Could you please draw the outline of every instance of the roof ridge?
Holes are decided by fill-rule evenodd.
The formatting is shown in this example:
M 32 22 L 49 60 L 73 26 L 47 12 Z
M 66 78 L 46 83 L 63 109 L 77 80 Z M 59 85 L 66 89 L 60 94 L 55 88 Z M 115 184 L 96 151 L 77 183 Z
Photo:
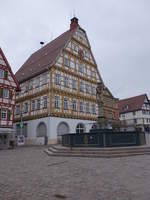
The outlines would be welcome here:
M 138 97 L 147 96 L 147 94 L 145 92 L 144 94 L 138 95 L 131 97 L 123 99 L 118 100 L 120 101 L 123 101 L 133 99 Z

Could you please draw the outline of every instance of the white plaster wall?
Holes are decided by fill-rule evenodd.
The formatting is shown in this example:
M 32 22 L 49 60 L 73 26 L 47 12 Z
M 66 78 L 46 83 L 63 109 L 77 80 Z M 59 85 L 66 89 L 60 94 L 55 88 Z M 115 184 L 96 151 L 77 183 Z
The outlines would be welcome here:
M 149 123 L 150 125 L 150 122 L 147 122 L 147 119 L 150 119 L 150 115 L 148 114 L 143 114 L 142 110 L 138 110 L 140 111 L 136 111 L 134 116 L 133 113 L 134 112 L 125 113 L 120 115 L 120 120 L 131 120 L 131 122 L 131 123 L 135 122 L 133 121 L 132 120 L 137 119 L 137 124 L 143 124 L 143 118 L 144 120 L 144 124 L 148 125 Z M 130 121 L 129 122 L 130 124 Z
M 76 127 L 78 123 L 81 123 L 85 124 L 86 130 L 87 133 L 90 129 L 93 123 L 95 123 L 95 121 L 84 120 L 76 119 L 63 118 L 51 117 L 50 120 L 50 138 L 53 139 L 57 138 L 57 128 L 59 124 L 59 123 L 64 122 L 66 122 L 68 124 L 69 128 L 69 132 L 71 133 L 75 133 L 76 131 Z
M 27 133 L 28 137 L 26 139 L 26 144 L 42 144 L 44 143 L 43 138 L 38 138 L 36 137 L 36 133 L 37 127 L 40 122 L 44 122 L 46 124 L 47 128 L 48 141 L 50 144 L 52 140 L 52 143 L 57 141 L 57 128 L 59 124 L 59 123 L 64 122 L 68 124 L 69 128 L 69 132 L 71 133 L 75 133 L 76 131 L 76 127 L 78 123 L 82 123 L 85 124 L 86 130 L 87 133 L 90 129 L 93 123 L 95 123 L 95 121 L 84 120 L 76 119 L 63 118 L 55 117 L 44 117 L 46 118 L 42 118 L 34 120 L 25 121 L 24 123 L 27 123 Z M 15 125 L 18 124 L 17 122 Z

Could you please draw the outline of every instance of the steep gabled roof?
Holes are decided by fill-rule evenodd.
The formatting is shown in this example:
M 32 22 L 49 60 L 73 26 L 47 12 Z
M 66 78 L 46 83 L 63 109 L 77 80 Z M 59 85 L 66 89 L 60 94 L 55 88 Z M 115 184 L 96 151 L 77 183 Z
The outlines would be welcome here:
M 20 87 L 18 82 L 14 74 L 13 73 L 11 68 L 5 56 L 5 55 L 2 50 L 0 46 L 0 54 L 4 60 L 6 64 L 7 69 L 10 73 L 13 79 L 16 84 L 16 90 L 19 91 L 20 91 Z
M 48 68 L 52 66 L 55 62 L 57 58 L 61 51 L 65 46 L 71 38 L 76 30 L 76 27 L 75 29 L 66 31 L 66 32 L 62 34 L 58 37 L 31 55 L 28 59 L 16 73 L 15 75 L 20 84 L 21 83 L 41 73 L 48 70 Z
M 146 94 L 142 94 L 142 95 L 137 96 L 125 99 L 120 100 L 118 104 L 120 113 L 125 113 L 134 111 L 142 109 L 142 106 L 144 103 L 145 98 L 147 98 L 148 101 L 148 98 Z

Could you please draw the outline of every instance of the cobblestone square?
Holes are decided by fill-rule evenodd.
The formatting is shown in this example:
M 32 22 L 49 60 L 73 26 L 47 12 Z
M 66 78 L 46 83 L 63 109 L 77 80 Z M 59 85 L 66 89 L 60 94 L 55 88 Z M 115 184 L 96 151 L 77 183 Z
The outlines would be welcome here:
M 140 156 L 105 159 L 103 158 L 76 158 L 50 157 L 43 152 L 44 147 L 22 147 L 12 150 L 0 150 L 0 200 L 55 200 L 59 199 L 76 200 L 150 200 L 150 156 Z

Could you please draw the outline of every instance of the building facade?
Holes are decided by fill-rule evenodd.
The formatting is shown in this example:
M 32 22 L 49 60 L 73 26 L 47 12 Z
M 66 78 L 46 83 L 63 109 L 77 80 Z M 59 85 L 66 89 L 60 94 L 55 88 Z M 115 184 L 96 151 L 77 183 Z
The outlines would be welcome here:
M 21 87 L 21 92 L 17 94 L 17 102 L 15 116 L 17 134 L 23 134 L 27 143 L 56 143 L 63 133 L 80 133 L 89 131 L 95 121 L 96 121 L 98 112 L 96 96 L 96 92 L 97 82 L 102 81 L 98 68 L 91 50 L 91 47 L 86 32 L 78 25 L 78 19 L 74 17 L 71 21 L 70 29 L 51 42 L 49 43 L 33 54 L 28 59 L 18 71 L 16 75 Z M 23 128 L 20 127 L 20 123 L 23 123 Z
M 14 75 L 6 58 L 1 48 L 0 49 L 0 148 L 7 147 L 9 147 L 10 143 L 13 142 L 14 142 L 14 136 L 15 136 L 13 127 L 14 117 L 14 113 L 16 97 L 16 91 L 19 90 L 19 85 Z
M 120 100 L 119 103 L 120 118 L 121 124 L 123 128 L 128 130 L 132 129 L 139 128 L 143 131 L 148 132 L 150 132 L 150 102 L 146 94 L 142 94 L 144 95 L 141 95 L 133 97 L 126 99 Z
M 115 98 L 107 87 L 105 87 L 104 90 L 104 109 L 105 115 L 107 122 L 108 125 L 113 128 L 117 128 L 118 127 L 120 123 L 119 118 L 119 112 L 118 105 L 119 99 Z

